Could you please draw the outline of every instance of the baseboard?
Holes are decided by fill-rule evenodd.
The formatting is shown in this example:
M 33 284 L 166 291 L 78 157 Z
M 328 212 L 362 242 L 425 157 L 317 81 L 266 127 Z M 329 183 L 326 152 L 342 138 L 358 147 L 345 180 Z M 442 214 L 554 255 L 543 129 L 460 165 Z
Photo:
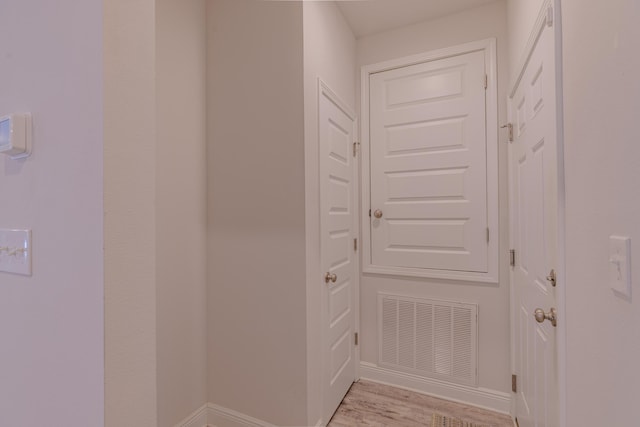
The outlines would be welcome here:
M 494 390 L 455 384 L 439 380 L 426 378 L 381 367 L 371 363 L 360 362 L 360 378 L 414 391 L 452 401 L 463 403 L 506 414 L 510 414 L 511 404 L 511 394 Z
M 277 427 L 272 424 L 266 422 L 218 405 L 208 403 L 199 408 L 174 427 Z
M 209 427 L 208 421 L 209 415 L 209 404 L 205 404 L 184 419 L 174 427 Z
M 488 389 L 460 385 L 391 370 L 366 362 L 360 362 L 360 378 L 410 390 L 437 397 L 483 408 L 510 415 L 511 399 L 510 394 Z M 272 424 L 215 404 L 207 403 L 180 422 L 175 427 L 277 427 Z M 318 425 L 323 424 L 320 420 Z
M 208 404 L 208 418 L 207 416 L 208 425 L 212 427 L 277 427 L 272 424 L 221 406 L 213 404 Z

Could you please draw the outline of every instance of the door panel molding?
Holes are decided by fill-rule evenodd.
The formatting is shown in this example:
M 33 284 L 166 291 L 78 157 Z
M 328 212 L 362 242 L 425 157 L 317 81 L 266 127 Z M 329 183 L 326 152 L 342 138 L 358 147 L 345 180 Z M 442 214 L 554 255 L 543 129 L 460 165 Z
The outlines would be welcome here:
M 565 304 L 564 209 L 565 204 L 563 146 L 562 61 L 562 44 L 560 0 L 543 0 L 541 7 L 518 66 L 512 73 L 508 104 L 509 122 L 513 123 L 517 138 L 527 130 L 525 121 L 535 117 L 543 107 L 537 99 L 542 95 L 543 82 L 538 89 L 535 83 L 530 85 L 528 104 L 523 101 L 522 86 L 527 78 L 535 82 L 538 77 L 530 78 L 529 67 L 535 67 L 536 49 L 543 39 L 553 51 L 547 58 L 553 58 L 554 66 L 545 72 L 554 79 L 555 99 L 547 99 L 548 104 L 545 108 L 553 108 L 554 130 L 550 134 L 555 140 L 553 160 L 555 166 L 556 182 L 550 189 L 552 198 L 557 204 L 555 211 L 555 239 L 548 243 L 556 244 L 555 268 L 557 287 L 551 288 L 546 284 L 545 275 L 549 273 L 528 261 L 536 254 L 516 253 L 516 266 L 511 267 L 511 302 L 512 342 L 511 346 L 513 373 L 517 372 L 518 368 L 533 363 L 529 359 L 541 356 L 533 349 L 523 348 L 521 337 L 527 334 L 533 335 L 530 340 L 537 342 L 540 346 L 553 344 L 556 370 L 553 376 L 553 383 L 546 383 L 546 387 L 557 387 L 557 413 L 552 425 L 564 425 L 566 418 L 565 410 L 566 392 L 566 327 L 563 317 Z M 532 320 L 532 314 L 520 307 L 517 285 L 522 276 L 532 269 L 538 270 L 538 291 L 546 297 L 555 296 L 554 304 L 559 314 L 557 328 L 553 328 L 550 323 L 528 325 L 521 317 Z M 517 159 L 511 158 L 514 147 L 510 146 L 509 160 L 510 228 L 510 248 L 522 247 L 518 212 L 523 212 L 523 203 L 513 197 L 516 185 L 520 185 L 519 171 L 529 159 L 522 155 Z M 512 413 L 520 418 L 521 425 L 527 424 L 528 420 L 518 414 L 519 409 L 525 412 L 536 408 L 528 408 L 524 401 L 513 396 Z M 527 387 L 518 375 L 518 392 Z M 543 144 L 537 143 L 533 151 L 543 149 Z M 545 254 L 550 251 L 545 247 Z
M 353 382 L 358 379 L 359 359 L 359 346 L 355 345 L 354 334 L 359 331 L 359 255 L 353 241 L 359 239 L 358 168 L 357 158 L 352 154 L 357 132 L 357 122 L 354 112 L 318 77 L 318 167 L 319 175 L 320 261 L 322 276 L 314 280 L 315 285 L 321 287 L 322 357 L 322 419 L 328 421 Z
M 549 9 L 555 12 L 559 11 L 559 0 L 543 0 L 543 2 L 540 10 L 524 49 L 521 57 L 515 70 L 512 71 L 510 87 L 509 98 L 513 98 L 522 78 L 535 47 L 542 32 L 546 26 L 552 26 L 554 23 L 554 13 L 549 14 Z M 556 23 L 556 27 L 560 27 L 558 18 Z M 557 7 L 554 7 L 554 3 L 558 3 Z
M 361 181 L 362 266 L 364 274 L 375 274 L 432 278 L 460 281 L 490 283 L 498 283 L 499 249 L 498 178 L 498 121 L 496 39 L 491 38 L 365 66 L 361 70 L 361 113 L 362 117 L 361 136 Z M 487 223 L 490 235 L 487 251 L 487 265 L 486 272 L 451 270 L 447 269 L 400 267 L 377 265 L 372 262 L 371 234 L 370 223 L 371 196 L 370 97 L 370 76 L 378 73 L 466 54 L 475 52 L 483 52 L 487 79 L 487 86 L 485 103 L 486 117 L 485 125 L 487 150 L 486 168 L 487 172 Z M 411 135 L 407 135 L 407 147 L 399 147 L 411 151 Z

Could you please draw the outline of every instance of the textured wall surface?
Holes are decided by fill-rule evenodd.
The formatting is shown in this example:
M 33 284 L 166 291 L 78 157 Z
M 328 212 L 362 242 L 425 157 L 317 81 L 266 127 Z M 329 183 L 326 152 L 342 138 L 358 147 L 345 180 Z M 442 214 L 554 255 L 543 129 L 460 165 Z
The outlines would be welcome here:
M 33 229 L 33 275 L 29 277 L 0 273 L 0 426 L 58 425 L 63 426 L 103 426 L 104 395 L 103 248 L 102 222 L 103 218 L 102 159 L 103 154 L 102 41 L 102 2 L 97 0 L 77 1 L 63 0 L 55 2 L 41 1 L 3 0 L 0 6 L 0 116 L 14 112 L 32 112 L 34 128 L 34 146 L 31 158 L 15 161 L 0 155 L 0 228 Z

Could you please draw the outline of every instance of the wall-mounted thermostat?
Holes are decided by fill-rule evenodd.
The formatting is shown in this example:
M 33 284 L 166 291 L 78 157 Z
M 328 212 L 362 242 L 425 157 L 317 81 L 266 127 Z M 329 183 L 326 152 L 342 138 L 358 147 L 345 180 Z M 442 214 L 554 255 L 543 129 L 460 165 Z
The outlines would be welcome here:
M 0 117 L 0 154 L 4 154 L 9 156 L 13 159 L 28 157 L 31 153 L 31 136 L 32 130 L 31 115 L 28 113 L 17 113 Z

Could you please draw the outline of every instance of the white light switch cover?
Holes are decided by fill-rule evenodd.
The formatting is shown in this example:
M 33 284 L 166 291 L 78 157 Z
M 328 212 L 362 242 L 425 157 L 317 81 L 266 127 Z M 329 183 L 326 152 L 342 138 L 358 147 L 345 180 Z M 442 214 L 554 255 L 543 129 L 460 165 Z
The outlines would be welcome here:
M 617 236 L 610 236 L 609 278 L 610 286 L 613 290 L 628 298 L 631 298 L 631 258 L 630 254 L 631 246 L 629 237 Z
M 31 275 L 32 271 L 31 266 L 32 251 L 31 244 L 31 230 L 16 230 L 0 229 L 0 272 L 4 272 L 25 275 Z

